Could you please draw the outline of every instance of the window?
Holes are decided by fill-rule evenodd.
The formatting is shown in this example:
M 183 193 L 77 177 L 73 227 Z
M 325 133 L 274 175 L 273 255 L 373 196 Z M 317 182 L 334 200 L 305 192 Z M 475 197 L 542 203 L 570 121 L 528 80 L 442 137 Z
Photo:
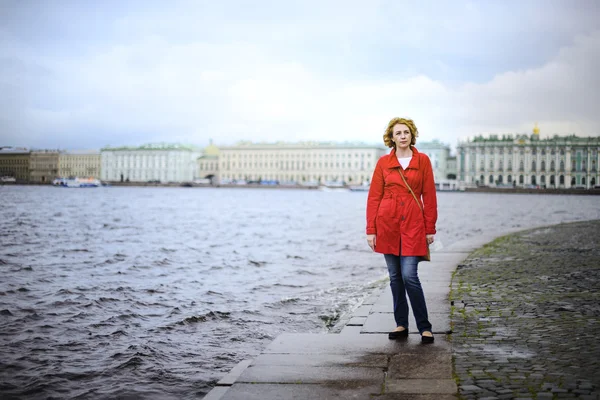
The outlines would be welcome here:
M 519 177 L 519 184 L 523 184 L 524 182 L 524 177 L 525 176 L 521 175 Z

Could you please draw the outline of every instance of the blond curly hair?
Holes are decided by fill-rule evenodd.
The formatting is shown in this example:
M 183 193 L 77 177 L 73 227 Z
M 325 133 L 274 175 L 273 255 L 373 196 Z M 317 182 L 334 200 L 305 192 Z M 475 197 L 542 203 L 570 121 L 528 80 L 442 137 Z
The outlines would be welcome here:
M 414 146 L 416 142 L 416 138 L 418 137 L 418 131 L 416 125 L 412 119 L 396 117 L 390 120 L 383 136 L 384 143 L 387 147 L 391 148 L 395 148 L 395 144 L 392 140 L 393 132 L 393 127 L 397 124 L 402 124 L 406 125 L 409 129 L 411 133 L 411 140 L 410 147 Z

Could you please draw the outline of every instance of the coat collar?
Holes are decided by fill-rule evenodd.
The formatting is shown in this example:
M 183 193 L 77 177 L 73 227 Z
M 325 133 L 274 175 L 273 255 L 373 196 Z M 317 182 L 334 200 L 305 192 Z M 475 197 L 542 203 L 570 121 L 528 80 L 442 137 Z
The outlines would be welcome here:
M 419 169 L 420 165 L 420 160 L 419 153 L 415 146 L 411 147 L 413 154 L 411 161 L 406 169 Z M 387 168 L 391 169 L 401 167 L 396 156 L 395 148 L 392 148 L 391 152 L 389 153 L 388 158 Z

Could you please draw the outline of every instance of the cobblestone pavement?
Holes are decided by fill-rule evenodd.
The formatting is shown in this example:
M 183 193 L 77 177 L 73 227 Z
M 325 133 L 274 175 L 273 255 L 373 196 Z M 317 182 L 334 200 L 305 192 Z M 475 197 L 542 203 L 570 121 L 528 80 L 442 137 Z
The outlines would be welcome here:
M 454 373 L 459 389 L 459 398 L 466 399 L 559 399 L 565 398 L 600 399 L 600 221 L 589 221 L 541 228 L 502 237 L 471 254 L 457 269 L 453 278 L 450 297 L 453 302 L 451 315 Z

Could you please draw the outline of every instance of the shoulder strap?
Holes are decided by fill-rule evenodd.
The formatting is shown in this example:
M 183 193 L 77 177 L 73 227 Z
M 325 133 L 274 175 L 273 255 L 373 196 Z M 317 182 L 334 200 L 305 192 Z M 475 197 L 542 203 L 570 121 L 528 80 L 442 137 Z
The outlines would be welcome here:
M 405 184 L 409 190 L 413 197 L 417 203 L 422 212 L 423 212 L 423 210 L 421 204 L 421 203 L 417 198 L 415 194 L 410 186 L 407 182 L 403 174 L 402 173 L 400 168 L 397 169 L 397 170 Z

